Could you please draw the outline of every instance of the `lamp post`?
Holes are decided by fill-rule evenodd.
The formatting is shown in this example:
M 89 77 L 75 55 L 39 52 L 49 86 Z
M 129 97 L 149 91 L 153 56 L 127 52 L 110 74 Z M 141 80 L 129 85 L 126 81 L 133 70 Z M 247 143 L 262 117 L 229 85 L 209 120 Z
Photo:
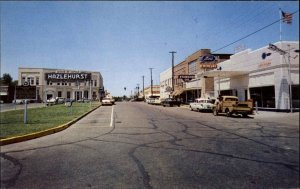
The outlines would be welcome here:
M 168 52 L 172 54 L 172 74 L 171 78 L 172 82 L 172 94 L 175 90 L 174 89 L 174 54 L 177 52 L 174 51 L 170 51 L 172 52 Z

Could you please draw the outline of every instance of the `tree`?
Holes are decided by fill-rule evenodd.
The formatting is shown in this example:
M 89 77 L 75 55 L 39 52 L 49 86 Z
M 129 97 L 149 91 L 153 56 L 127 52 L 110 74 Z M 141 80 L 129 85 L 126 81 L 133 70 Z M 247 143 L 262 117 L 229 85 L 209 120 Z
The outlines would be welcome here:
M 13 80 L 11 76 L 9 75 L 11 74 L 6 73 L 5 72 L 1 78 L 1 82 L 4 82 L 2 83 L 10 86 L 12 84 L 12 80 Z

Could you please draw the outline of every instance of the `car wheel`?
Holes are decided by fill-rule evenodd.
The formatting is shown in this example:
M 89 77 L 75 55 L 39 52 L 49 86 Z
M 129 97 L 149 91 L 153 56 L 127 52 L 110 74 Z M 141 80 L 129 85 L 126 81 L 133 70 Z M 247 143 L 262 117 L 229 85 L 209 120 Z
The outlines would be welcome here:
M 216 108 L 213 110 L 213 115 L 216 116 L 218 116 L 218 112 Z
M 190 105 L 190 110 L 193 111 L 192 107 Z
M 230 117 L 231 115 L 230 111 L 228 110 L 230 109 L 226 109 L 225 112 L 227 117 Z

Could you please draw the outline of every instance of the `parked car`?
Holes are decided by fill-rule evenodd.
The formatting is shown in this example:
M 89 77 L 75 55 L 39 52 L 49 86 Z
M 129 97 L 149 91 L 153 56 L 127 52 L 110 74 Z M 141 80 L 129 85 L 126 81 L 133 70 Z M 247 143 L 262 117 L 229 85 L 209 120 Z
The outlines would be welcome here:
M 161 105 L 161 99 L 159 98 L 155 98 L 152 102 L 153 105 Z
M 221 96 L 223 97 L 219 97 L 217 101 L 215 103 L 216 106 L 213 109 L 213 114 L 216 116 L 220 114 L 221 113 L 225 113 L 228 117 L 232 115 L 232 114 L 236 114 L 236 115 L 240 114 L 244 117 L 246 117 L 250 114 L 253 114 L 253 101 L 251 100 L 239 102 L 238 99 L 238 97 L 234 96 Z
M 65 101 L 66 99 L 62 97 L 57 97 L 56 101 L 57 99 L 57 104 L 61 104 L 65 103 Z
M 165 107 L 166 106 L 170 106 L 171 107 L 176 106 L 180 107 L 181 103 L 181 102 L 175 99 L 171 98 L 168 98 L 164 99 L 162 102 L 161 100 L 161 104 Z
M 215 100 L 214 99 L 202 98 L 196 98 L 194 102 L 190 103 L 190 110 L 193 111 L 212 111 L 213 106 L 214 108 L 214 104 Z
M 47 99 L 46 103 L 47 101 L 47 105 L 52 105 L 57 104 L 57 99 L 52 97 L 53 98 Z
M 112 98 L 108 98 L 106 97 L 102 99 L 102 105 L 113 105 L 114 103 L 112 100 Z
M 15 104 L 23 104 L 25 101 L 22 99 L 15 99 L 17 100 L 13 100 L 12 103 Z

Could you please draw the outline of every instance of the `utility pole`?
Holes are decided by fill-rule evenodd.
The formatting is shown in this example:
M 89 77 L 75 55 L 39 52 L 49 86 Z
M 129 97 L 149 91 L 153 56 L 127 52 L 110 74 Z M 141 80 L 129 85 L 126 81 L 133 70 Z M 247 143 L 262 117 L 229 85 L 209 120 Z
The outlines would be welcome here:
M 153 68 L 148 68 L 150 69 L 151 79 L 151 96 L 153 96 L 153 86 L 152 73 L 152 69 L 155 69 Z
M 139 84 L 137 84 L 137 100 L 139 97 Z
M 143 100 L 145 98 L 144 91 L 144 75 L 142 76 L 143 80 Z
M 172 93 L 175 91 L 174 86 L 174 53 L 177 53 L 174 51 L 170 51 L 172 52 L 168 52 L 172 54 L 172 77 L 171 75 L 172 79 L 171 77 L 172 81 Z

